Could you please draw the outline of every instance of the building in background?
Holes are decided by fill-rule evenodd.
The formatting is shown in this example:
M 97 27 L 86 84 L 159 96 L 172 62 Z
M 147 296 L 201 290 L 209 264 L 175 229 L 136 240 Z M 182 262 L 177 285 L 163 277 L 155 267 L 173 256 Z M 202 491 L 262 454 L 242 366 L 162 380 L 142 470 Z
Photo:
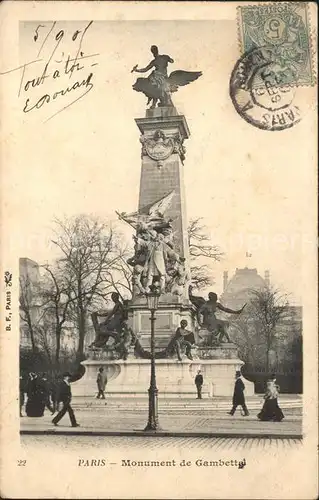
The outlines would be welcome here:
M 241 354 L 246 363 L 247 373 L 256 384 L 257 392 L 262 391 L 268 374 L 263 368 L 263 363 L 258 353 L 259 338 L 256 333 L 253 316 L 250 318 L 249 303 L 252 297 L 252 290 L 261 291 L 265 288 L 271 286 L 270 271 L 266 270 L 263 278 L 256 269 L 246 267 L 241 269 L 237 268 L 234 275 L 229 279 L 227 270 L 223 275 L 223 292 L 220 298 L 222 304 L 233 309 L 240 309 L 246 302 L 247 306 L 243 315 L 237 316 L 221 315 L 230 322 L 229 335 L 241 348 Z M 302 392 L 302 306 L 295 303 L 294 298 L 288 297 L 289 303 L 286 311 L 276 327 L 276 340 L 272 345 L 270 356 L 271 365 L 280 377 L 280 384 L 285 392 L 292 392 L 297 393 Z
M 39 283 L 40 279 L 40 274 L 39 267 L 38 263 L 28 258 L 20 258 L 19 261 L 19 272 L 20 278 L 26 277 L 24 278 L 28 277 L 33 284 L 36 285 Z
M 20 316 L 20 348 L 32 349 L 32 335 L 37 348 L 41 351 L 54 351 L 55 341 L 54 331 L 55 317 L 55 312 L 43 299 L 43 295 L 41 292 L 41 276 L 39 264 L 31 259 L 25 257 L 19 259 L 20 304 L 19 308 Z M 61 349 L 72 350 L 76 350 L 77 342 L 76 327 L 73 321 L 67 320 L 64 324 L 61 340 Z
M 31 347 L 31 341 L 30 328 L 27 323 L 35 325 L 39 322 L 41 311 L 41 304 L 38 295 L 41 277 L 38 263 L 28 258 L 19 258 L 19 273 L 20 295 L 19 307 L 20 319 L 20 346 L 26 348 Z
M 269 271 L 265 271 L 265 277 L 263 278 L 259 275 L 256 268 L 250 268 L 246 267 L 241 269 L 237 267 L 233 277 L 228 281 L 228 271 L 224 271 L 223 278 L 223 292 L 220 298 L 221 303 L 233 309 L 240 309 L 244 304 L 249 302 L 252 290 L 262 290 L 265 286 L 269 285 Z
M 263 278 L 259 273 L 256 268 L 236 268 L 235 273 L 229 281 L 228 276 L 228 271 L 224 271 L 223 276 L 223 292 L 220 298 L 222 304 L 233 309 L 239 309 L 246 303 L 248 304 L 251 298 L 251 293 L 253 290 L 260 291 L 264 288 L 271 286 L 270 277 L 270 271 L 266 270 Z M 294 303 L 294 299 L 289 297 L 289 306 L 285 317 L 281 322 L 285 329 L 290 331 L 292 336 L 297 332 L 301 332 L 302 316 L 302 306 Z

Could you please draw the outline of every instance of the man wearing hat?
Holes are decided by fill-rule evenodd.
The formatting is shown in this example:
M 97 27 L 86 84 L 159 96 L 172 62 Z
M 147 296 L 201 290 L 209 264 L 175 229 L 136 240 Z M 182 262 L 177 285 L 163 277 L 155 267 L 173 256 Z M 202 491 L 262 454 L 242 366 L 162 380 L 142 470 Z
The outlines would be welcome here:
M 70 403 L 72 398 L 70 383 L 72 379 L 71 373 L 67 372 L 62 375 L 63 379 L 59 385 L 58 392 L 59 396 L 58 397 L 58 401 L 61 401 L 63 405 L 62 408 L 54 418 L 53 418 L 52 422 L 56 427 L 67 411 L 69 415 L 72 427 L 76 427 L 80 425 L 76 421 L 74 413 Z
M 97 383 L 98 393 L 96 397 L 98 400 L 101 396 L 102 399 L 105 399 L 105 393 L 104 395 L 106 385 L 107 383 L 107 376 L 105 372 L 104 374 L 104 368 L 102 367 L 100 367 L 98 371 L 97 378 Z
M 245 398 L 244 394 L 245 386 L 241 378 L 241 372 L 237 370 L 235 376 L 236 378 L 233 397 L 233 406 L 230 412 L 227 412 L 231 415 L 235 415 L 234 414 L 237 408 L 237 406 L 242 406 L 243 412 L 244 412 L 243 416 L 248 416 L 249 414 L 248 410 L 245 403 Z
M 197 399 L 202 399 L 202 392 L 203 380 L 203 376 L 201 372 L 201 370 L 198 370 L 197 374 L 195 378 L 195 383 L 197 390 Z

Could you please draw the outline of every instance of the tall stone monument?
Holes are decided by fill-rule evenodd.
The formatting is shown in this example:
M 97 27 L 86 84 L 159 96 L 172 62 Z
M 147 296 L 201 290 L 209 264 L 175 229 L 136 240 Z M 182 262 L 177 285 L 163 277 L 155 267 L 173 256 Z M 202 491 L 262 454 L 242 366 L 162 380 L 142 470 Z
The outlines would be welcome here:
M 135 120 L 140 132 L 141 152 L 142 161 L 139 200 L 139 212 L 143 212 L 144 207 L 153 206 L 159 201 L 169 197 L 168 204 L 165 213 L 165 220 L 170 220 L 170 227 L 167 231 L 163 230 L 164 237 L 171 230 L 171 247 L 166 247 L 177 255 L 172 260 L 172 275 L 176 272 L 176 267 L 178 256 L 182 259 L 185 275 L 179 288 L 175 286 L 170 277 L 166 276 L 165 289 L 161 293 L 156 325 L 157 350 L 166 347 L 172 334 L 179 325 L 182 319 L 187 319 L 189 326 L 192 322 L 192 307 L 188 297 L 188 286 L 190 277 L 189 262 L 189 251 L 186 210 L 183 163 L 185 159 L 185 151 L 184 142 L 190 134 L 184 115 L 178 115 L 174 107 L 160 107 L 148 110 L 145 118 L 139 118 Z M 143 347 L 148 348 L 150 339 L 149 312 L 145 309 L 146 304 L 144 295 L 134 294 L 130 311 L 130 315 L 133 331 L 141 333 L 141 343 Z M 166 244 L 170 244 L 166 239 Z
M 216 322 L 214 304 L 211 310 L 209 301 L 189 295 L 190 277 L 189 251 L 184 180 L 185 141 L 189 138 L 190 133 L 185 116 L 179 114 L 173 104 L 171 94 L 181 86 L 188 84 L 201 76 L 201 72 L 173 71 L 168 77 L 167 66 L 174 61 L 168 56 L 159 54 L 156 46 L 151 47 L 154 58 L 145 68 L 134 67 L 132 71 L 143 73 L 153 69 L 152 73 L 146 78 L 138 78 L 132 89 L 144 93 L 151 105 L 144 117 L 134 119 L 140 132 L 141 154 L 141 172 L 138 211 L 128 214 L 118 213 L 120 219 L 132 226 L 132 234 L 135 243 L 134 254 L 127 262 L 132 268 L 133 297 L 124 307 L 115 295 L 114 299 L 115 305 L 106 322 L 100 326 L 95 318 L 98 333 L 96 342 L 88 352 L 88 359 L 83 362 L 87 372 L 74 388 L 74 395 L 90 395 L 94 394 L 97 370 L 102 365 L 108 371 L 108 394 L 116 396 L 147 396 L 150 370 L 150 317 L 146 297 L 151 287 L 158 287 L 160 294 L 159 304 L 156 314 L 156 374 L 160 397 L 189 397 L 194 395 L 194 377 L 200 368 L 204 376 L 203 394 L 207 396 L 219 395 L 232 396 L 235 373 L 243 363 L 237 356 L 237 347 L 230 342 L 221 344 L 212 340 L 220 324 Z M 206 323 L 200 328 L 199 317 L 204 304 L 203 312 Z M 175 334 L 183 319 L 188 325 Z M 249 382 L 246 393 L 252 392 Z M 186 354 L 182 351 L 186 345 Z

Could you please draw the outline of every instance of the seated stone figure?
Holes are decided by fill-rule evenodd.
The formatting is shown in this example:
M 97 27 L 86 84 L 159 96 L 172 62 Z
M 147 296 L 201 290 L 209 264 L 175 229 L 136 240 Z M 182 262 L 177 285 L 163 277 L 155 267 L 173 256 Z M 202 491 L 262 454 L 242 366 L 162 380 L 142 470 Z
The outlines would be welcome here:
M 88 347 L 104 347 L 108 341 L 110 337 L 114 339 L 116 344 L 118 342 L 120 337 L 120 333 L 122 329 L 123 322 L 126 317 L 125 307 L 120 300 L 119 293 L 113 292 L 111 296 L 114 306 L 112 310 L 108 312 L 98 313 L 100 312 L 95 312 L 91 315 L 94 328 L 96 333 L 96 337 L 93 343 Z M 105 320 L 101 323 L 98 322 L 98 316 L 102 317 L 106 316 Z
M 229 323 L 226 321 L 216 318 L 215 314 L 217 310 L 233 314 L 240 314 L 243 310 L 246 304 L 239 310 L 236 311 L 225 307 L 217 301 L 217 295 L 211 291 L 208 296 L 208 300 L 200 307 L 197 313 L 198 317 L 198 322 L 201 328 L 208 330 L 212 335 L 212 344 L 224 342 L 224 337 L 228 343 L 231 342 L 227 330 Z M 201 317 L 203 318 L 201 322 Z
M 169 356 L 176 352 L 179 361 L 182 361 L 182 352 L 185 347 L 185 353 L 188 358 L 192 360 L 191 348 L 195 343 L 194 333 L 186 329 L 188 324 L 186 320 L 182 320 L 180 323 L 180 327 L 177 328 L 175 333 L 173 337 L 170 341 L 166 349 L 167 356 Z

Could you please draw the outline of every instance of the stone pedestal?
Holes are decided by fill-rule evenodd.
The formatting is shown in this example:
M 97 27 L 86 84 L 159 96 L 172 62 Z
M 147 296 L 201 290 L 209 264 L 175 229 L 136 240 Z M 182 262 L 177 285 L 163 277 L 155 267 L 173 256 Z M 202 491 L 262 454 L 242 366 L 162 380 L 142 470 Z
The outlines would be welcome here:
M 96 385 L 97 370 L 102 365 L 108 377 L 108 382 L 106 390 L 108 397 L 148 397 L 148 390 L 150 383 L 150 360 L 135 359 L 125 361 L 96 361 L 90 360 L 83 362 L 86 372 L 83 378 L 79 381 L 72 385 L 72 391 L 74 396 L 92 396 L 97 392 Z M 195 388 L 189 361 L 175 362 L 175 360 L 156 360 L 156 375 L 157 385 L 159 392 L 159 397 L 190 397 L 194 394 Z
M 216 396 L 226 396 L 231 398 L 233 394 L 235 378 L 235 373 L 244 363 L 237 358 L 230 359 L 222 358 L 223 352 L 216 353 L 216 359 L 196 359 L 192 361 L 186 358 L 180 362 L 174 359 L 156 360 L 156 376 L 159 398 L 186 398 L 195 397 L 196 391 L 194 381 L 197 371 L 201 370 L 204 378 L 203 397 L 212 398 Z M 100 359 L 87 360 L 82 363 L 86 369 L 85 374 L 80 380 L 72 385 L 72 392 L 74 396 L 93 396 L 97 391 L 96 380 L 99 367 L 103 366 L 108 378 L 108 382 L 106 390 L 108 397 L 148 397 L 148 391 L 150 380 L 150 360 L 130 358 L 126 361 L 104 359 L 102 355 Z M 246 397 L 254 394 L 254 387 L 251 382 L 244 380 Z
M 197 354 L 200 359 L 205 360 L 209 359 L 213 360 L 220 359 L 238 359 L 238 349 L 236 345 L 232 343 L 223 343 L 215 347 L 207 347 L 197 346 Z
M 155 338 L 156 352 L 166 348 L 171 338 L 174 334 L 176 330 L 180 325 L 181 320 L 186 320 L 191 331 L 193 327 L 193 320 L 192 316 L 193 306 L 185 301 L 180 301 L 175 296 L 175 302 L 168 300 L 165 296 L 160 298 L 159 308 L 156 312 L 155 331 Z M 151 335 L 150 328 L 150 311 L 145 307 L 146 298 L 141 298 L 134 301 L 129 310 L 129 324 L 133 331 L 138 337 L 141 344 L 144 349 L 150 349 L 150 339 Z

